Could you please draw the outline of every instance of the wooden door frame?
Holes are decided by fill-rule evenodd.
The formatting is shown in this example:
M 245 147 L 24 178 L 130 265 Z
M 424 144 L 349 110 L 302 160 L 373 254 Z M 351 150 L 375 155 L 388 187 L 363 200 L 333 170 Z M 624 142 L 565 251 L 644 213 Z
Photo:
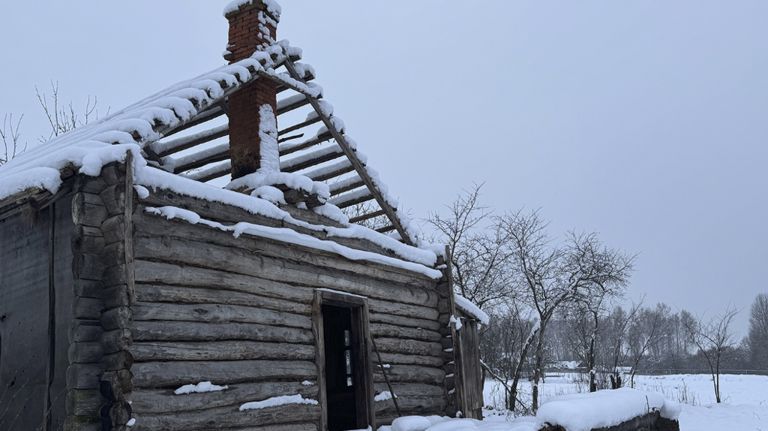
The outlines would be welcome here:
M 322 306 L 327 305 L 351 309 L 352 324 L 357 326 L 361 345 L 356 359 L 361 366 L 360 372 L 363 388 L 356 393 L 358 417 L 362 414 L 364 415 L 368 426 L 375 430 L 375 415 L 372 359 L 372 346 L 370 342 L 369 311 L 367 298 L 361 296 L 325 289 L 316 289 L 312 306 L 312 327 L 316 345 L 316 356 L 318 395 L 318 400 L 321 410 L 321 416 L 320 431 L 327 431 L 328 419 L 325 372 L 325 351 Z M 364 399 L 360 399 L 361 394 Z

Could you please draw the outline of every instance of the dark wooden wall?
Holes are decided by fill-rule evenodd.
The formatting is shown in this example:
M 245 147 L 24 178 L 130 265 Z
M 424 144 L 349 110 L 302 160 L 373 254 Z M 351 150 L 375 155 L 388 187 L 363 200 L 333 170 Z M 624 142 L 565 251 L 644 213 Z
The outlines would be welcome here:
M 58 430 L 65 420 L 66 381 L 68 339 L 68 329 L 71 322 L 72 294 L 72 254 L 70 244 L 73 228 L 71 213 L 71 197 L 66 197 L 39 211 L 29 208 L 23 212 L 0 221 L 0 395 L 0 430 L 27 430 L 31 429 Z
M 131 394 L 133 413 L 137 420 L 134 430 L 252 429 L 254 423 L 269 429 L 316 430 L 321 411 L 317 405 L 292 405 L 240 412 L 239 405 L 276 396 L 300 394 L 306 398 L 318 399 L 317 385 L 302 385 L 302 381 L 317 382 L 316 345 L 312 330 L 311 309 L 315 288 L 327 288 L 367 297 L 370 309 L 370 332 L 378 347 L 403 414 L 445 414 L 447 402 L 445 365 L 453 359 L 450 353 L 446 357 L 447 310 L 440 311 L 436 281 L 417 274 L 367 262 L 352 262 L 335 254 L 244 234 L 238 238 L 218 229 L 146 213 L 143 207 L 171 205 L 196 211 L 201 217 L 230 224 L 245 220 L 281 227 L 280 220 L 261 220 L 244 210 L 182 197 L 168 191 L 158 191 L 142 201 L 134 216 L 135 302 L 132 311 L 133 390 Z M 174 388 L 202 381 L 229 386 L 227 391 L 203 394 L 173 395 Z M 375 403 L 377 426 L 397 418 L 392 400 Z M 388 390 L 381 372 L 374 373 L 376 394 Z M 346 245 L 364 249 L 376 248 L 372 244 L 346 239 Z

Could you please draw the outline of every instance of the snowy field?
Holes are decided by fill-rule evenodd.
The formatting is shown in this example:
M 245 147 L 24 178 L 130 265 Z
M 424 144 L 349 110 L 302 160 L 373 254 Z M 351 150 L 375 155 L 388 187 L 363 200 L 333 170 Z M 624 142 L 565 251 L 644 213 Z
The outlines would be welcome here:
M 729 430 L 752 431 L 768 431 L 768 376 L 740 375 L 721 375 L 721 396 L 724 402 L 716 405 L 711 377 L 707 375 L 667 375 L 665 376 L 636 376 L 636 389 L 659 393 L 668 399 L 683 404 L 680 419 L 681 431 L 720 431 Z M 495 406 L 496 409 L 486 411 L 487 420 L 494 422 L 493 429 L 530 429 L 531 423 L 529 418 L 514 419 L 504 412 L 503 391 L 495 381 L 487 380 L 485 387 L 485 406 Z M 540 387 L 543 402 L 553 397 L 560 395 L 586 392 L 586 384 L 579 381 L 579 374 L 566 374 L 550 375 Z M 530 399 L 530 385 L 525 381 L 523 388 L 525 393 L 522 397 L 527 403 Z M 509 428 L 497 428 L 505 420 L 512 420 Z

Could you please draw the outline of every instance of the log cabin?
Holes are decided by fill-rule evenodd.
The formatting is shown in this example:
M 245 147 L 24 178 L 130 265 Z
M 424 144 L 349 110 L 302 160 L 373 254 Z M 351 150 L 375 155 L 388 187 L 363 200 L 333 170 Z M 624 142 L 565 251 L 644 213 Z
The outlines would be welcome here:
M 281 10 L 273 0 L 237 0 L 225 8 L 230 26 L 226 65 L 170 87 L 120 111 L 55 138 L 0 166 L 0 430 L 327 430 L 376 429 L 400 416 L 413 414 L 481 417 L 482 393 L 476 330 L 480 315 L 454 298 L 446 251 L 421 242 L 329 104 L 311 66 L 301 61 L 301 50 L 275 38 Z

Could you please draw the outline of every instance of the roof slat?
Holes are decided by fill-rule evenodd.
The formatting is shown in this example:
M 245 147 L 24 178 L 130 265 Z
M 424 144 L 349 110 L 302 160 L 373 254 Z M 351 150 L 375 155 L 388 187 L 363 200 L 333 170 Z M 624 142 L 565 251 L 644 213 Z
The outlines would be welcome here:
M 350 218 L 349 221 L 351 223 L 357 223 L 363 221 L 380 216 L 386 215 L 385 211 L 381 210 L 380 210 L 373 212 L 354 217 Z
M 319 168 L 309 172 L 303 174 L 314 181 L 325 181 L 353 171 L 355 171 L 351 163 L 348 159 L 344 159 L 336 163 Z
M 282 130 L 278 131 L 278 137 L 283 135 L 302 128 L 316 123 L 322 120 L 318 117 L 312 117 L 302 122 L 288 127 Z
M 231 174 L 231 160 L 227 160 L 226 162 L 197 171 L 191 173 L 185 174 L 180 174 L 184 177 L 202 182 L 205 182 Z
M 150 148 L 157 153 L 161 158 L 171 154 L 182 151 L 195 146 L 228 135 L 228 123 L 220 126 L 191 135 L 164 142 L 159 141 L 151 144 Z
M 196 116 L 191 120 L 180 126 L 179 126 L 164 134 L 167 137 L 192 127 L 196 126 L 205 122 L 219 117 L 220 116 L 225 114 L 224 110 L 218 105 L 215 105 L 208 109 L 209 110 L 204 111 Z
M 171 164 L 174 168 L 174 173 L 178 173 L 204 166 L 208 164 L 225 160 L 229 158 L 229 143 L 228 142 L 176 159 L 168 158 L 164 159 L 164 164 Z
M 329 188 L 331 196 L 334 196 L 356 188 L 364 186 L 364 182 L 357 174 L 351 177 L 334 183 L 329 185 Z
M 328 161 L 336 159 L 345 156 L 344 152 L 336 144 L 322 149 L 299 156 L 289 160 L 281 161 L 280 166 L 280 172 L 296 172 L 300 170 L 312 167 Z
M 279 152 L 280 156 L 288 155 L 293 153 L 307 148 L 321 143 L 326 142 L 332 139 L 330 132 L 326 132 L 307 140 L 297 143 L 286 144 L 279 146 Z
M 373 195 L 369 189 L 365 187 L 361 187 L 351 192 L 331 198 L 328 202 L 340 208 L 344 208 L 374 199 Z

